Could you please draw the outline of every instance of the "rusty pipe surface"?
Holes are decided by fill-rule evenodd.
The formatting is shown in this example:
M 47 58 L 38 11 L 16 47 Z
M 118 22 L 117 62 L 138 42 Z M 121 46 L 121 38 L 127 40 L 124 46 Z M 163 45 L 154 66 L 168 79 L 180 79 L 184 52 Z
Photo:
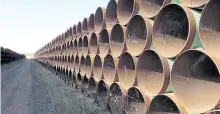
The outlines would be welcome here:
M 169 4 L 167 5 L 161 9 L 155 19 L 153 27 L 153 32 L 152 37 L 155 48 L 161 55 L 168 58 L 172 58 L 175 57 L 183 51 L 188 49 L 191 48 L 193 42 L 195 37 L 196 32 L 196 28 L 195 19 L 190 9 L 180 4 Z
M 93 58 L 97 53 L 98 49 L 99 35 L 95 33 L 92 33 L 90 38 L 89 45 L 89 52 L 88 52 Z
M 111 54 L 114 56 L 112 57 L 118 57 L 122 54 L 125 49 L 125 43 L 126 37 L 125 33 L 126 31 L 126 27 L 123 26 L 119 24 L 115 24 L 111 32 L 109 45 Z
M 78 73 L 79 71 L 82 76 L 86 75 L 85 74 L 85 58 L 83 54 L 80 58 L 80 61 L 79 70 Z M 77 71 L 76 70 L 76 72 L 77 72 Z
M 106 28 L 106 8 L 102 7 L 98 7 L 96 11 L 94 19 L 95 21 L 94 26 L 96 27 L 94 28 L 95 32 L 99 33 L 103 28 Z
M 82 25 L 82 35 L 84 36 L 89 34 L 88 27 L 88 22 L 87 18 L 84 18 Z
M 103 59 L 100 55 L 96 55 L 94 58 L 93 67 L 92 65 L 93 69 L 93 71 L 94 75 L 93 73 L 95 81 L 97 81 L 97 82 L 102 79 L 102 74 L 103 70 L 102 72 L 103 63 Z
M 78 22 L 77 29 L 77 38 L 82 37 L 82 27 L 81 22 Z
M 160 93 L 165 93 L 168 87 L 170 80 L 170 70 L 169 65 L 167 59 L 157 53 L 156 51 L 152 50 L 145 50 L 139 57 L 138 62 L 137 60 L 136 72 L 138 83 L 141 89 L 146 94 L 150 96 L 155 96 Z
M 101 57 L 105 57 L 109 52 L 109 43 L 110 35 L 110 31 L 106 29 L 103 29 L 100 34 L 98 45 L 98 49 L 97 53 L 100 54 Z
M 111 84 L 115 81 L 116 72 L 118 63 L 118 58 L 114 58 L 111 54 L 107 54 L 104 58 L 103 67 L 103 77 L 105 80 L 106 84 L 110 85 Z
M 117 9 L 117 15 L 119 23 L 123 25 L 127 25 L 127 24 L 132 16 L 138 13 L 139 9 L 139 0 L 128 0 L 130 1 L 126 0 L 118 0 Z
M 149 18 L 154 18 L 163 7 L 168 4 L 171 3 L 172 0 L 140 0 L 139 8 L 139 12 L 142 13 L 140 14 Z
M 87 35 L 86 34 L 83 38 L 82 43 L 82 53 L 85 57 L 88 53 L 89 41 L 89 40 Z
M 89 55 L 87 55 L 85 61 L 85 74 L 87 77 L 88 78 L 91 76 L 92 72 L 92 66 L 94 58 L 93 58 Z
M 171 72 L 171 82 L 173 90 L 173 91 L 176 96 L 183 104 L 184 105 L 188 112 L 203 113 L 208 111 L 212 109 L 217 105 L 220 100 L 220 61 L 208 55 L 207 55 L 205 51 L 197 50 L 187 50 L 182 53 L 178 56 L 174 62 Z
M 81 36 L 77 41 L 77 52 L 80 57 L 82 54 L 83 40 L 83 38 Z
M 129 22 L 127 26 L 126 35 L 126 41 L 127 51 L 133 56 L 139 56 L 145 49 L 149 49 L 151 45 L 152 39 L 152 24 L 151 24 L 149 19 L 145 18 L 140 15 L 134 15 Z
M 205 5 L 209 0 L 180 0 L 181 3 L 188 7 L 193 8 L 199 8 L 200 9 L 204 7 Z
M 94 32 L 94 22 L 95 22 L 94 18 L 94 14 L 91 14 L 89 18 L 88 25 L 88 30 L 90 34 Z
M 125 52 L 119 57 L 118 66 L 118 76 L 120 84 L 122 87 L 122 88 L 126 89 L 130 88 L 134 84 L 136 76 L 135 75 L 135 68 L 137 60 L 137 58 L 132 56 L 132 55 L 127 52 Z
M 154 97 L 151 102 L 150 105 L 148 114 L 160 114 L 164 113 L 175 114 L 188 114 L 186 110 L 183 105 L 179 101 L 173 93 L 170 93 L 166 94 L 160 94 Z
M 219 23 L 220 17 L 220 12 L 219 14 L 220 6 L 220 1 L 218 0 L 210 0 L 207 4 L 203 10 L 200 20 L 199 29 L 199 33 L 201 42 L 205 49 L 206 50 L 207 50 L 209 54 L 219 59 L 220 59 L 220 25 L 220 21 Z
M 115 0 L 110 0 L 107 6 L 106 11 L 106 29 L 107 27 L 110 31 L 113 27 L 117 22 L 117 1 Z
M 150 102 L 150 98 L 146 95 L 141 92 L 138 86 L 134 86 L 132 87 L 131 87 L 127 90 L 125 102 L 125 109 L 127 113 L 128 114 L 146 114 L 148 111 L 149 106 Z

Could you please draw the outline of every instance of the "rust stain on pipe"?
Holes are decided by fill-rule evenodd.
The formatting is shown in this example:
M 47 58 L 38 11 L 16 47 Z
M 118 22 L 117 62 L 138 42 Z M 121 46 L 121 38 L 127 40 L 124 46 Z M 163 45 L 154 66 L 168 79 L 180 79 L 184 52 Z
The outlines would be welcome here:
M 160 10 L 161 9 L 166 5 L 172 2 L 170 1 L 172 0 L 140 0 L 139 8 L 139 12 L 142 13 L 140 14 L 149 18 L 153 18 L 157 15 Z
M 104 58 L 103 67 L 103 77 L 105 80 L 106 84 L 110 85 L 111 84 L 113 83 L 115 79 L 116 73 L 118 62 L 118 58 L 114 58 L 111 54 L 107 54 Z
M 187 50 L 179 55 L 174 62 L 171 73 L 171 82 L 173 90 L 173 91 L 176 96 L 189 112 L 202 113 L 206 112 L 214 108 L 218 103 L 220 99 L 220 67 L 220 61 L 214 58 L 199 50 Z
M 107 6 L 106 13 L 106 27 L 107 25 L 106 29 L 107 27 L 110 31 L 111 30 L 113 26 L 117 23 L 117 1 L 115 0 L 110 0 Z
M 149 19 L 145 18 L 140 15 L 136 15 L 132 17 L 128 24 L 126 32 L 126 41 L 127 51 L 132 54 L 131 55 L 135 56 L 139 56 L 144 50 L 150 48 L 152 39 L 152 26 Z
M 163 56 L 166 57 L 171 58 L 175 57 L 183 51 L 188 49 L 191 48 L 193 42 L 195 37 L 196 32 L 196 28 L 195 19 L 190 9 L 182 5 L 174 4 L 168 4 L 162 9 L 160 11 L 155 19 L 153 27 L 153 32 L 152 36 L 154 45 L 156 50 Z
M 148 114 L 161 114 L 165 113 L 174 114 L 188 114 L 185 108 L 184 107 L 178 100 L 173 93 L 168 93 L 170 94 L 160 94 L 154 97 L 151 102 L 150 105 Z
M 118 0 L 117 9 L 117 14 L 119 23 L 123 25 L 127 25 L 127 24 L 132 16 L 138 13 L 139 9 L 139 0 L 128 0 L 130 1 L 126 0 Z
M 170 81 L 170 69 L 167 60 L 156 52 L 157 51 L 151 50 L 145 50 L 139 57 L 136 68 L 136 72 L 138 83 L 141 89 L 144 93 L 149 95 L 150 96 L 155 96 L 160 93 L 165 93 Z
M 94 31 L 98 33 L 104 28 L 106 28 L 106 8 L 102 7 L 98 7 L 96 11 L 94 19 L 95 21 L 95 25 L 93 26 L 95 26 L 94 30 L 96 30 Z
M 122 87 L 122 88 L 126 89 L 130 88 L 134 84 L 136 76 L 135 75 L 135 68 L 137 60 L 137 58 L 132 56 L 128 52 L 124 52 L 119 58 L 118 65 L 118 76 L 120 84 Z
M 115 24 L 111 32 L 110 39 L 110 44 L 109 42 L 110 50 L 110 51 L 113 56 L 114 57 L 118 57 L 122 54 L 125 49 L 125 43 L 124 43 L 126 39 L 126 34 L 125 36 L 126 29 L 127 28 L 119 24 Z
M 200 39 L 202 43 L 203 47 L 204 45 L 205 50 L 207 50 L 210 55 L 214 56 L 219 59 L 220 59 L 220 25 L 220 21 L 219 23 L 220 17 L 220 12 L 219 14 L 220 8 L 220 1 L 218 0 L 210 0 L 203 10 L 200 21 L 199 30 Z
M 101 57 L 105 57 L 109 52 L 109 43 L 110 35 L 110 31 L 106 29 L 103 29 L 100 34 L 98 45 L 98 48 L 97 53 L 100 54 Z
M 199 8 L 200 9 L 204 7 L 205 5 L 209 0 L 180 0 L 180 2 L 188 7 L 193 8 Z

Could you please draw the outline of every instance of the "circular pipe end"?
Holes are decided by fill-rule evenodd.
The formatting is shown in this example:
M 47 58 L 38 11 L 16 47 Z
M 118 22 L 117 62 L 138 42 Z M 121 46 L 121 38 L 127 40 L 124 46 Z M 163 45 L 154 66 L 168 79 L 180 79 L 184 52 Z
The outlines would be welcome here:
M 95 19 L 95 26 L 94 24 L 95 28 L 95 32 L 98 32 L 99 33 L 102 29 L 106 27 L 105 18 L 106 14 L 105 16 L 106 9 L 101 7 L 98 7 L 96 11 L 94 19 Z
M 110 0 L 107 6 L 106 13 L 106 24 L 107 28 L 111 30 L 113 26 L 117 23 L 117 2 L 114 0 Z
M 108 30 L 107 29 L 103 29 L 100 34 L 99 43 L 99 47 L 98 45 L 99 49 L 98 47 L 99 54 L 103 57 L 105 57 L 109 51 L 109 42 L 110 34 Z

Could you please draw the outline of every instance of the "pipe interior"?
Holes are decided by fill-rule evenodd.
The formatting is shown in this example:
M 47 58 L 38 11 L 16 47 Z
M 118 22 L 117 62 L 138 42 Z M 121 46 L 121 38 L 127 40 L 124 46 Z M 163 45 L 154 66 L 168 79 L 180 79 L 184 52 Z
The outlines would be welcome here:
M 153 33 L 155 37 L 154 40 L 155 47 L 161 55 L 166 56 L 164 57 L 174 56 L 178 55 L 182 50 L 187 40 L 189 32 L 189 23 L 188 18 L 184 10 L 179 6 L 175 4 L 171 4 L 166 6 L 160 11 L 155 20 L 154 23 Z
M 126 24 L 127 24 L 127 23 L 131 17 L 134 9 L 132 8 L 134 8 L 135 0 L 120 0 L 118 1 L 117 14 L 119 22 L 119 23 Z
M 118 24 L 116 24 L 113 28 L 111 34 L 111 40 L 110 38 L 111 42 L 110 40 L 111 50 L 113 52 L 117 52 L 121 53 L 124 45 L 124 32 L 122 26 Z
M 103 69 L 104 78 L 106 79 L 106 82 L 107 80 L 110 84 L 111 83 L 114 81 L 115 73 L 115 65 L 113 57 L 109 54 L 104 58 Z
M 88 89 L 91 90 L 95 90 L 96 86 L 96 83 L 93 77 L 92 76 L 89 80 Z
M 86 18 L 84 18 L 82 26 L 82 30 L 83 30 L 85 36 L 87 34 L 88 30 L 87 22 L 88 22 Z
M 101 52 L 100 51 L 101 54 L 107 52 L 108 51 L 109 37 L 108 31 L 105 29 L 103 29 L 100 34 L 99 43 L 99 49 Z
M 110 0 L 107 6 L 106 13 L 106 19 L 107 27 L 111 29 L 112 29 L 112 28 L 115 24 L 117 21 L 117 4 L 115 0 Z
M 140 114 L 146 114 L 147 112 L 147 107 L 145 105 L 145 101 L 141 93 L 138 89 L 132 87 L 132 88 L 129 89 L 126 98 L 127 96 L 127 103 L 126 105 L 127 109 L 126 107 L 127 112 L 130 112 L 135 113 L 133 112 Z
M 96 54 L 98 41 L 97 39 L 97 35 L 94 33 L 92 33 L 90 41 L 90 53 L 92 54 Z
M 124 53 L 119 57 L 118 68 L 119 81 L 124 85 L 122 86 L 132 86 L 134 84 L 135 78 L 135 66 L 133 58 L 129 53 L 126 52 Z
M 82 77 L 80 73 L 78 73 L 77 76 L 77 81 L 81 82 L 82 81 Z
M 89 25 L 89 30 L 90 32 L 89 33 L 94 31 L 94 14 L 91 14 L 89 18 L 89 23 L 88 27 Z
M 76 37 L 77 32 L 77 28 L 75 24 L 73 27 L 73 33 Z
M 81 72 L 83 77 L 84 76 L 84 72 L 86 71 L 84 71 L 85 61 L 85 57 L 83 56 L 81 56 L 80 65 Z
M 83 49 L 85 53 L 86 54 L 87 54 L 88 48 L 88 37 L 86 36 L 84 36 L 83 41 Z
M 102 8 L 99 7 L 96 11 L 95 16 L 95 31 L 98 32 L 102 29 L 103 21 L 104 21 L 103 16 L 104 18 Z
M 72 50 L 74 43 L 73 45 L 73 41 L 71 41 L 70 43 L 70 47 Z
M 174 93 L 181 102 L 184 102 L 185 106 L 189 111 L 201 113 L 205 111 L 210 110 L 217 104 L 219 100 L 220 92 L 216 92 L 220 89 L 220 76 L 219 71 L 212 59 L 208 56 L 202 52 L 195 50 L 190 50 L 192 51 L 187 51 L 180 55 L 175 61 L 173 65 L 171 77 L 171 81 Z M 196 101 L 196 105 L 194 104 Z
M 79 38 L 78 42 L 78 46 L 77 49 L 79 54 L 83 53 L 82 52 L 82 48 L 83 44 L 82 38 Z
M 138 52 L 140 54 L 143 50 L 145 46 L 145 44 L 147 37 L 148 33 L 147 35 L 147 30 L 145 20 L 139 15 L 135 15 L 137 16 L 133 16 L 129 22 L 128 26 L 127 27 L 126 35 L 127 39 L 126 43 L 127 47 L 130 52 Z
M 81 22 L 79 22 L 77 26 L 77 36 L 81 37 L 82 36 L 82 32 L 81 28 L 82 30 Z
M 84 84 L 82 85 L 87 85 L 89 82 L 89 80 L 85 75 L 82 82 Z
M 209 53 L 218 58 L 220 58 L 220 24 L 219 22 L 220 18 L 220 13 L 217 11 L 220 11 L 220 1 L 218 0 L 210 0 L 210 1 L 206 6 L 203 11 L 202 16 L 201 14 L 200 25 L 200 37 L 201 41 L 204 46 L 204 47 Z
M 151 102 L 149 109 L 149 114 L 153 114 L 157 113 L 160 114 L 165 113 L 169 114 L 167 113 L 172 114 L 180 114 L 180 112 L 177 106 L 174 102 L 173 100 L 166 96 L 162 95 L 157 95 L 159 96 L 154 97 L 152 101 Z
M 76 55 L 75 60 L 75 71 L 78 72 L 79 66 L 79 57 L 80 56 Z
M 89 55 L 86 56 L 85 65 L 85 69 L 87 77 L 90 77 L 91 71 L 91 59 Z
M 77 44 L 78 46 L 77 41 L 75 38 L 74 43 L 74 52 L 77 52 Z
M 107 95 L 107 88 L 105 82 L 101 80 L 100 82 L 99 80 L 98 86 L 98 90 L 97 95 L 102 98 L 102 97 L 106 97 Z

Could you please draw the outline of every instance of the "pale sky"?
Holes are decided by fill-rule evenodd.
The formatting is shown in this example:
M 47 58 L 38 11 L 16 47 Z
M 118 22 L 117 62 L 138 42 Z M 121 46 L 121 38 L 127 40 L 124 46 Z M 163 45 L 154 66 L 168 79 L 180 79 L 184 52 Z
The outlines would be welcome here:
M 97 7 L 107 7 L 109 0 L 0 0 L 0 46 L 6 47 L 11 49 L 19 53 L 33 53 L 48 42 L 55 38 L 59 34 L 67 30 L 71 26 L 78 23 L 79 21 L 83 21 L 83 18 L 88 18 L 91 13 L 95 13 Z

